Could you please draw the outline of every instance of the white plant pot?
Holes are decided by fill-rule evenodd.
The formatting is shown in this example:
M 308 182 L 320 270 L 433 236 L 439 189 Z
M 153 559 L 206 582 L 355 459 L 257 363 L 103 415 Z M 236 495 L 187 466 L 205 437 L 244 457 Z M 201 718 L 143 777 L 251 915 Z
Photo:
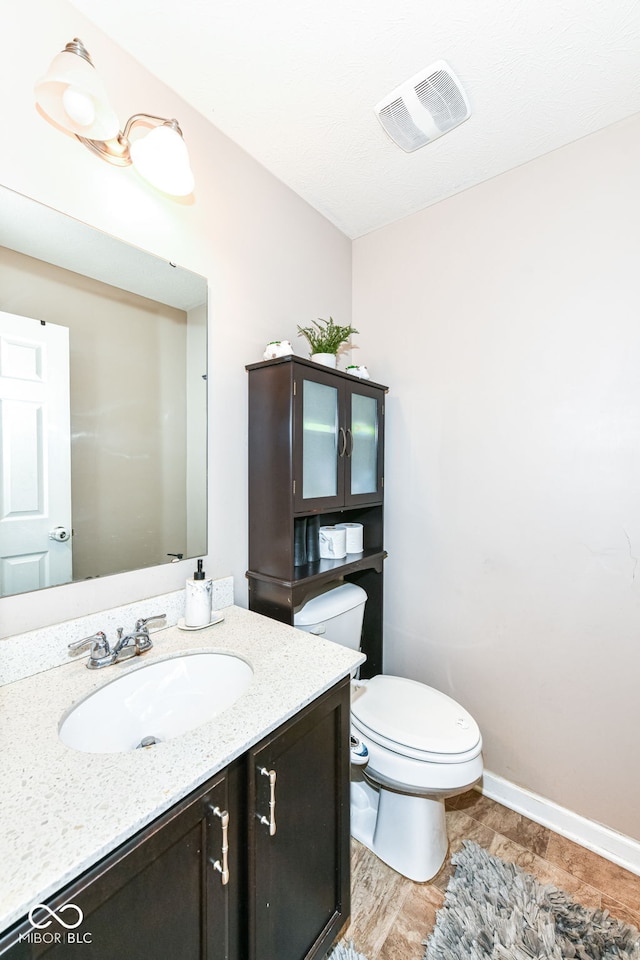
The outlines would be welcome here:
M 336 354 L 322 353 L 311 354 L 311 360 L 315 362 L 329 367 L 336 368 L 337 362 Z

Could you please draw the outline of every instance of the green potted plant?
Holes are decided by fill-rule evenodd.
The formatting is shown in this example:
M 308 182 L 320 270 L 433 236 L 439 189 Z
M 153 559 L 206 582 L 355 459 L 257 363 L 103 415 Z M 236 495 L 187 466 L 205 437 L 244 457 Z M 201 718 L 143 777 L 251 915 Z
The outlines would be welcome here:
M 354 333 L 359 332 L 351 326 L 341 326 L 336 324 L 330 316 L 329 320 L 319 319 L 313 322 L 312 326 L 302 327 L 298 325 L 298 335 L 307 338 L 311 351 L 311 359 L 316 362 L 336 368 L 336 355 L 342 344 Z

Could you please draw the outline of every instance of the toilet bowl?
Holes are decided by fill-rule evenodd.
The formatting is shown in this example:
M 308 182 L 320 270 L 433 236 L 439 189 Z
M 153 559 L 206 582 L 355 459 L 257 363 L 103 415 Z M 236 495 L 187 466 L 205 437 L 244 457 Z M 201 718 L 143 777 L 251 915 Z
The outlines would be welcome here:
M 482 776 L 481 735 L 473 718 L 451 698 L 424 684 L 398 677 L 381 675 L 354 685 L 352 692 L 352 733 L 368 752 L 368 764 L 352 775 L 352 834 L 397 871 L 415 881 L 427 881 L 435 876 L 444 862 L 448 849 L 444 800 L 470 789 Z
M 367 680 L 353 680 L 351 714 L 352 738 L 351 834 L 398 872 L 415 881 L 423 882 L 432 879 L 442 866 L 448 851 L 444 799 L 469 790 L 482 776 L 482 738 L 476 722 L 466 710 L 448 696 L 424 684 L 401 677 L 379 675 Z M 344 583 L 307 602 L 294 616 L 294 626 L 355 649 L 359 648 L 366 593 L 355 584 Z

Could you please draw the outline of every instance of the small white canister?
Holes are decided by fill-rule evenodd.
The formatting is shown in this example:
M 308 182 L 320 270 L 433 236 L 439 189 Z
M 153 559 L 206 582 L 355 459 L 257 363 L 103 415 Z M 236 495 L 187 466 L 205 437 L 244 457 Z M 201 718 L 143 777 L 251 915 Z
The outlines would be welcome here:
M 321 526 L 319 532 L 319 537 L 320 555 L 321 559 L 341 559 L 345 558 L 347 554 L 346 543 L 346 530 L 338 526 Z
M 351 364 L 346 367 L 346 372 L 352 375 L 366 380 L 370 380 L 370 375 L 367 367 L 364 365 Z
M 274 359 L 292 354 L 293 352 L 293 348 L 291 342 L 287 340 L 279 340 L 275 341 L 270 341 L 267 345 L 263 354 L 263 359 L 265 360 Z

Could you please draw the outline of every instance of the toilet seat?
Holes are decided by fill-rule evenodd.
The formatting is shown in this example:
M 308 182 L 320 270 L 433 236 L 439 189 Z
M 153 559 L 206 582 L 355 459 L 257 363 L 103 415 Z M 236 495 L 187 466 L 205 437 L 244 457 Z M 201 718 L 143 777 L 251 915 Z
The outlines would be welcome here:
M 430 763 L 464 763 L 477 757 L 482 749 L 481 733 L 473 717 L 452 698 L 424 684 L 404 678 L 385 675 L 378 675 L 353 687 L 351 711 L 353 726 L 367 739 L 401 756 Z

